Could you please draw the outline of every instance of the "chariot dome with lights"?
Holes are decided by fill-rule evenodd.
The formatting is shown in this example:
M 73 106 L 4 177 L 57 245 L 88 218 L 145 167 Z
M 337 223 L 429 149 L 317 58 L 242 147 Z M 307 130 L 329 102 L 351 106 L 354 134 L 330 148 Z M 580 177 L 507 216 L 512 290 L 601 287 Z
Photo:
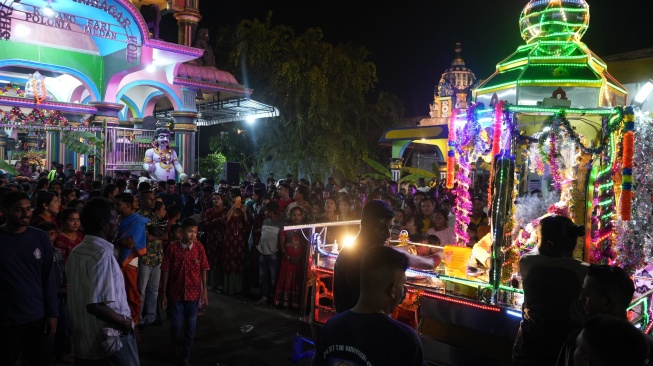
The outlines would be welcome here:
M 522 11 L 519 21 L 521 36 L 527 43 L 521 46 L 510 56 L 498 64 L 493 75 L 483 81 L 475 91 L 475 100 L 490 105 L 495 100 L 503 100 L 516 105 L 537 105 L 547 98 L 566 99 L 572 103 L 559 102 L 563 107 L 584 108 L 609 107 L 626 104 L 626 89 L 608 73 L 606 64 L 580 40 L 588 29 L 590 17 L 589 6 L 585 0 L 531 0 Z

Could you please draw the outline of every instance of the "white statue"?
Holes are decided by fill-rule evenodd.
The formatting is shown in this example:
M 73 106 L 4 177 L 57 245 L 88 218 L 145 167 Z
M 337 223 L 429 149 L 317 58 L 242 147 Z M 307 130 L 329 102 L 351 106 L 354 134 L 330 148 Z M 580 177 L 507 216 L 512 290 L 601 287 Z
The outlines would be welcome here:
M 146 151 L 143 165 L 143 169 L 149 172 L 154 180 L 165 181 L 169 179 L 175 179 L 175 172 L 183 175 L 183 169 L 178 159 L 176 152 L 169 146 L 170 130 L 167 128 L 156 128 L 154 147 L 149 149 Z
M 32 74 L 28 74 L 28 80 L 25 86 L 25 94 L 24 94 L 26 98 L 35 98 L 38 104 L 42 101 L 47 100 L 51 100 L 52 96 L 47 94 L 47 91 L 45 83 L 45 76 L 41 75 L 37 70 Z

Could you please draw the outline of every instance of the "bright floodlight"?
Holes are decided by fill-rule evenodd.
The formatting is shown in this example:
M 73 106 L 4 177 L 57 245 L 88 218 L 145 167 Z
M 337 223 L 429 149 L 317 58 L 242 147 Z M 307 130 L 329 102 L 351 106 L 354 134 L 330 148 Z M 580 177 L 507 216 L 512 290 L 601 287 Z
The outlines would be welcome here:
M 647 99 L 653 90 L 653 80 L 649 79 L 639 90 L 636 95 L 633 101 L 633 104 L 639 105 L 641 106 Z
M 18 23 L 15 28 L 16 34 L 17 36 L 22 37 L 28 36 L 31 32 L 30 28 L 24 24 Z
M 346 247 L 354 245 L 356 237 L 354 236 L 348 236 L 344 238 L 343 243 L 343 248 Z
M 258 118 L 252 115 L 248 115 L 247 117 L 246 115 L 245 121 L 250 124 L 254 123 L 256 120 Z

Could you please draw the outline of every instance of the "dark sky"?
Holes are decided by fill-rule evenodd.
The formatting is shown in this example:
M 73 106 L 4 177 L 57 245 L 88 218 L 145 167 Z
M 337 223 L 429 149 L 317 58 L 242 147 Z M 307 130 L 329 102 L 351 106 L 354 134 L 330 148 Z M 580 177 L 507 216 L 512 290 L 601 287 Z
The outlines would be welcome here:
M 243 19 L 264 18 L 268 11 L 273 10 L 272 23 L 290 26 L 299 33 L 310 27 L 320 27 L 324 32 L 325 40 L 335 44 L 350 41 L 356 45 L 366 47 L 372 54 L 371 60 L 377 65 L 379 88 L 396 94 L 405 104 L 406 116 L 428 115 L 428 105 L 433 99 L 433 90 L 441 75 L 450 65 L 456 41 L 462 42 L 464 60 L 480 80 L 486 78 L 494 71 L 496 64 L 510 55 L 520 45 L 525 43 L 519 35 L 518 16 L 528 0 L 470 0 L 466 1 L 428 0 L 371 1 L 365 0 L 302 1 L 294 0 L 200 0 L 200 11 L 204 19 L 200 24 L 215 33 L 219 26 L 234 26 Z M 653 0 L 587 0 L 590 6 L 590 26 L 583 40 L 597 55 L 604 56 L 653 46 Z

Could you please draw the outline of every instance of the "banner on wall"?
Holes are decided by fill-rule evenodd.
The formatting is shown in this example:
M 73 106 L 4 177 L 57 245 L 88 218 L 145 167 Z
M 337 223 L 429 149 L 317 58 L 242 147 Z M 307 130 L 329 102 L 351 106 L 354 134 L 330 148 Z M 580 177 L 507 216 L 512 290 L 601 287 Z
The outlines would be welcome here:
M 34 24 L 87 35 L 125 44 L 125 58 L 127 62 L 132 63 L 138 62 L 140 58 L 141 38 L 139 34 L 134 34 L 131 30 L 132 21 L 118 6 L 112 5 L 105 0 L 70 0 L 78 4 L 80 8 L 84 6 L 101 10 L 111 17 L 113 21 L 107 21 L 77 14 L 71 14 L 53 9 L 49 3 L 42 7 L 24 3 L 18 3 L 13 0 L 0 0 L 0 39 L 9 40 L 12 36 L 12 22 L 19 21 L 29 24 Z M 19 8 L 15 4 L 20 4 Z

